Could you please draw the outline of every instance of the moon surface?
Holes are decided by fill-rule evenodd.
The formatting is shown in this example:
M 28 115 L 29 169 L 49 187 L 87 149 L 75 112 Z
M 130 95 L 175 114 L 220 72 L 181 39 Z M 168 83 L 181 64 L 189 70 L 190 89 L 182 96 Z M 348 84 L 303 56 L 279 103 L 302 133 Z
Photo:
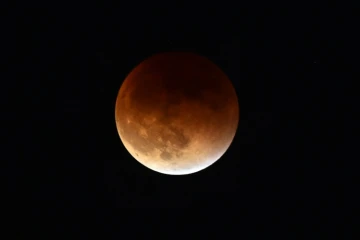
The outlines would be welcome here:
M 116 126 L 121 140 L 128 151 L 137 161 L 150 169 L 164 174 L 175 175 L 181 175 L 194 173 L 206 168 L 219 159 L 229 147 L 235 135 L 239 120 L 239 106 L 237 96 L 231 82 L 222 70 L 205 57 L 189 52 L 167 52 L 154 55 L 142 62 L 132 70 L 123 83 L 119 91 L 116 102 L 115 113 Z

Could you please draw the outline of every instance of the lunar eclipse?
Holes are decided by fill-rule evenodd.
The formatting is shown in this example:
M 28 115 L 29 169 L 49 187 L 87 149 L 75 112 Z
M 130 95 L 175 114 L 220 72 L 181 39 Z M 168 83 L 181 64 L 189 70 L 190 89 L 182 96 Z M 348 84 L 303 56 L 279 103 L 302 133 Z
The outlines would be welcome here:
M 205 169 L 219 159 L 228 149 L 235 135 L 239 120 L 239 106 L 236 93 L 230 80 L 222 70 L 207 58 L 190 52 L 168 52 L 154 55 L 142 62 L 131 71 L 121 86 L 116 100 L 115 113 L 116 126 L 121 140 L 128 151 L 136 160 L 148 168 L 161 173 L 172 175 L 179 175 L 190 174 Z

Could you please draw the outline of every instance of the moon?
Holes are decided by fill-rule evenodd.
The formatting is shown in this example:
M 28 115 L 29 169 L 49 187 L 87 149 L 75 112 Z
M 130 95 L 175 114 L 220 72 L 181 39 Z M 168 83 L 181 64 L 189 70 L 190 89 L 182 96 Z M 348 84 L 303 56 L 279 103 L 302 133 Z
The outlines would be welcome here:
M 154 55 L 146 59 L 133 69 L 121 85 L 116 101 L 115 112 L 116 127 L 121 140 L 128 152 L 140 163 L 148 168 L 160 173 L 171 175 L 182 175 L 194 173 L 207 168 L 219 159 L 228 149 L 235 135 L 239 120 L 239 107 L 237 95 L 231 82 L 223 71 L 207 58 L 190 52 L 167 52 Z

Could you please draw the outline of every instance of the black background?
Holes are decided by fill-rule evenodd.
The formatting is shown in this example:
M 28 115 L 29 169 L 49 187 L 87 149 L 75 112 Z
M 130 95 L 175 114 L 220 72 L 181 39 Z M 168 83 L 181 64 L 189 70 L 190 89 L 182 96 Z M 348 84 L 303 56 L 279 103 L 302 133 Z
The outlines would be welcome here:
M 8 7 L 2 35 L 6 70 L 4 94 L 12 97 L 4 102 L 2 118 L 8 121 L 4 132 L 6 151 L 4 165 L 7 192 L 2 195 L 10 200 L 7 206 L 17 226 L 20 222 L 36 231 L 49 230 L 56 235 L 63 233 L 70 238 L 90 239 L 96 233 L 103 239 L 134 238 L 139 233 L 150 238 L 149 230 L 159 229 L 173 238 L 182 233 L 194 230 L 217 233 L 207 237 L 226 239 L 231 237 L 250 239 L 259 233 L 265 236 L 274 231 L 303 238 L 310 236 L 320 239 L 323 234 L 340 234 L 344 240 L 350 233 L 342 228 L 347 220 L 342 210 L 344 189 L 343 180 L 353 171 L 345 167 L 344 160 L 352 156 L 343 149 L 347 133 L 351 131 L 347 123 L 352 116 L 349 110 L 354 103 L 353 96 L 348 91 L 351 87 L 350 66 L 346 62 L 352 50 L 347 47 L 353 39 L 348 32 L 347 20 L 352 17 L 351 9 L 345 12 L 335 6 L 290 6 L 259 3 L 226 5 L 220 2 L 186 5 L 173 2 L 159 4 L 138 2 L 126 3 L 103 1 L 80 4 L 56 4 L 50 1 L 36 5 L 33 1 Z M 210 58 L 228 75 L 237 91 L 240 107 L 240 122 L 234 141 L 222 158 L 210 167 L 195 174 L 182 176 L 168 176 L 151 171 L 140 164 L 126 151 L 117 133 L 114 116 L 115 101 L 122 82 L 130 71 L 144 59 L 156 53 L 173 50 L 194 52 Z M 162 209 L 181 220 L 183 224 L 159 216 Z M 157 210 L 151 217 L 145 219 L 149 208 Z M 134 215 L 134 209 L 142 209 L 140 215 Z M 24 233 L 23 228 L 18 227 L 16 233 Z

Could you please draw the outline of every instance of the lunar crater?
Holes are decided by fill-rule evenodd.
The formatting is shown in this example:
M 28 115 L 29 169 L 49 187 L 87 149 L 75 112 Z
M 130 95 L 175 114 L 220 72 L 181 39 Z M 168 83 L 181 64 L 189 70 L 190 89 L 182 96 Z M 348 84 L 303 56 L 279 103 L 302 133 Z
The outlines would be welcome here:
M 161 159 L 165 160 L 165 161 L 173 159 L 172 158 L 172 154 L 171 154 L 168 152 L 165 151 L 160 154 Z

